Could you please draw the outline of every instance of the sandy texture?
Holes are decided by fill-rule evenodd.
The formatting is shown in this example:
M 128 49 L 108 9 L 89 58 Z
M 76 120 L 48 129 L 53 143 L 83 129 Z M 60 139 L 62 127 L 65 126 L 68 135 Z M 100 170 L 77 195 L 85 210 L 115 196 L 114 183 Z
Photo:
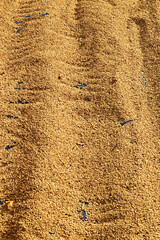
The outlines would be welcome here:
M 160 1 L 155 0 L 15 0 L 0 0 L 0 7 L 0 141 L 1 185 L 0 202 L 1 218 L 0 231 L 2 240 L 153 240 L 160 240 L 159 183 L 158 179 L 159 163 L 159 111 L 160 97 L 159 93 L 160 27 Z

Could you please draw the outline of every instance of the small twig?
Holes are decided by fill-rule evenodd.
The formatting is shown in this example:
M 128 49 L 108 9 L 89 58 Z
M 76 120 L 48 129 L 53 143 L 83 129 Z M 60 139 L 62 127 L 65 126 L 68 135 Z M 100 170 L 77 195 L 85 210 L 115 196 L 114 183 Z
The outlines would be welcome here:
M 11 210 L 13 206 L 14 201 L 6 201 L 6 205 L 8 210 Z
M 113 151 L 117 146 L 117 144 L 116 144 L 111 151 Z
M 75 143 L 80 146 L 84 146 L 84 143 Z
M 25 28 L 27 26 L 25 26 L 21 28 L 16 31 L 16 33 L 17 33 L 21 32 L 19 31 Z

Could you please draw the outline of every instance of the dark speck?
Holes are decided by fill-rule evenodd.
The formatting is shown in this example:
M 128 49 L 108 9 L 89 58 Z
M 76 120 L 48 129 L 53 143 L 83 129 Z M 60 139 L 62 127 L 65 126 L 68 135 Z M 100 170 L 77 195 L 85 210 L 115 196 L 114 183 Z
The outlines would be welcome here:
M 122 126 L 127 123 L 131 121 L 132 121 L 134 120 L 130 120 L 120 123 Z
M 5 115 L 9 118 L 13 118 L 13 116 L 9 115 Z
M 22 101 L 18 99 L 18 103 L 21 104 L 19 103 L 24 104 L 22 103 L 23 99 Z
M 45 14 L 40 14 L 43 16 L 49 15 L 49 13 L 43 13 Z
M 88 86 L 86 84 L 82 84 L 81 87 L 82 88 Z
M 85 84 L 79 84 L 81 83 L 77 84 L 77 85 L 73 87 L 78 88 L 83 89 L 81 88 L 88 86 Z
M 22 101 L 18 99 L 18 104 L 28 104 L 28 102 L 23 102 L 24 98 Z
M 5 115 L 9 118 L 17 119 L 19 117 L 14 117 L 10 115 Z
M 84 210 L 82 210 L 83 221 L 87 220 L 86 219 L 86 214 Z
M 17 24 L 23 23 L 23 21 L 17 22 L 19 21 L 14 22 Z
M 9 146 L 8 144 L 5 148 L 7 151 L 15 146 L 16 145 Z
M 7 202 L 5 201 L 0 201 L 0 205 L 2 205 Z
M 32 15 L 27 15 L 29 16 L 25 16 L 26 18 L 33 17 Z

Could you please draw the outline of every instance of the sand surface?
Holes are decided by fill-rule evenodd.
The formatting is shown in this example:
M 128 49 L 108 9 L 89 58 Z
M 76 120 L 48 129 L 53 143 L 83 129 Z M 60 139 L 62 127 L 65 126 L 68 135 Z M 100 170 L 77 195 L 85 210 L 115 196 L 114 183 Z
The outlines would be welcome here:
M 0 232 L 2 240 L 156 240 L 160 240 L 159 171 L 159 124 L 160 90 L 159 86 L 160 44 L 160 1 L 155 0 L 17 0 L 0 0 L 0 162 L 1 166 L 0 185 Z

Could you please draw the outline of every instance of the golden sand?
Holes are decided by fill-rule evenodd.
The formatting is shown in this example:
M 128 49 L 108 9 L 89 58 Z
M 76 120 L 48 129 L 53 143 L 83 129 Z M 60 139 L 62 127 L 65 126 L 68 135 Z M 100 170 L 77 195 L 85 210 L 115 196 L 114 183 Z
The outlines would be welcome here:
M 0 229 L 2 240 L 119 240 L 160 240 L 159 207 L 159 183 L 158 179 L 159 163 L 159 78 L 160 50 L 159 46 L 160 20 L 160 1 L 156 0 L 50 0 L 0 0 L 0 130 L 0 146 L 1 178 L 0 208 L 1 212 Z M 8 200 L 8 211 L 5 207 Z

